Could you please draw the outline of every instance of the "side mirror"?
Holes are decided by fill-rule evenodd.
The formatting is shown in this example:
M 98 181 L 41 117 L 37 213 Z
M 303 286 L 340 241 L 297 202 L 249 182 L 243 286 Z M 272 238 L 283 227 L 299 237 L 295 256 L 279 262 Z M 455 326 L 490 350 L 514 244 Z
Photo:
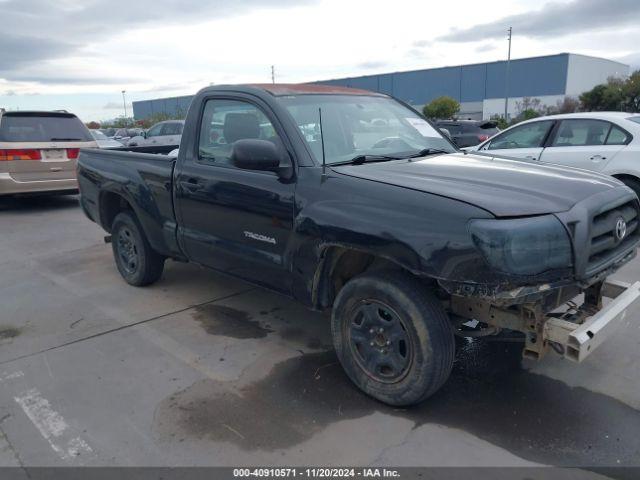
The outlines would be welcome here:
M 140 137 L 141 136 L 146 139 L 147 137 L 147 131 L 144 131 L 144 130 L 140 133 Z
M 272 171 L 278 171 L 282 159 L 282 155 L 274 143 L 265 140 L 255 139 L 241 139 L 233 143 L 231 158 L 232 163 L 238 168 L 251 170 Z

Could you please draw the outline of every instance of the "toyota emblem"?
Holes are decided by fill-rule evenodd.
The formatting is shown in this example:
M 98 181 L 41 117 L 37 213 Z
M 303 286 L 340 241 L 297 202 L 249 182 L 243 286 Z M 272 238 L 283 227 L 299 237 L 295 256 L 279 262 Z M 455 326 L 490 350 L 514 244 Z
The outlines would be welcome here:
M 620 217 L 617 221 L 615 230 L 615 234 L 618 241 L 620 241 L 625 237 L 627 230 L 627 225 L 624 219 Z

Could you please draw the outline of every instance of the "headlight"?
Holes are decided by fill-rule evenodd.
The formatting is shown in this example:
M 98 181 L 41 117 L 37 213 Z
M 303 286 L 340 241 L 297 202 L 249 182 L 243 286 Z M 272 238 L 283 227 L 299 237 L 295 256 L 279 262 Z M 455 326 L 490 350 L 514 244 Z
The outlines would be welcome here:
M 566 268 L 572 266 L 572 252 L 570 240 L 567 232 L 559 220 L 553 215 L 535 217 L 503 220 L 471 220 L 470 225 L 470 230 L 474 243 L 483 253 L 488 263 L 494 268 L 506 273 L 524 275 L 535 275 L 551 269 Z

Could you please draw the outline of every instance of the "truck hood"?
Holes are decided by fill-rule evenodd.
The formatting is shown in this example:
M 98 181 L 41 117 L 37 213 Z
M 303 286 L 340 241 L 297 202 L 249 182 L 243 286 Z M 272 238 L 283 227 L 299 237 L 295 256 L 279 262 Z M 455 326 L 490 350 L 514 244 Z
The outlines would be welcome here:
M 473 154 L 454 153 L 407 160 L 331 167 L 338 173 L 456 199 L 483 208 L 498 217 L 546 214 L 566 211 L 585 198 L 609 189 L 620 188 L 620 183 L 611 177 L 582 170 L 528 161 Z

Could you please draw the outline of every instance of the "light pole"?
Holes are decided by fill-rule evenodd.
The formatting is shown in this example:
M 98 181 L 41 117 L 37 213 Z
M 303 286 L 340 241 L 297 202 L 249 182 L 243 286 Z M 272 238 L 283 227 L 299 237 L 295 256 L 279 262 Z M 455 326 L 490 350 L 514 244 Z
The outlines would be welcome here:
M 126 123 L 127 115 L 126 101 L 125 96 L 126 90 L 122 90 L 123 103 L 124 111 L 124 117 Z
M 273 64 L 271 67 L 271 76 L 272 84 L 275 84 L 275 69 Z
M 508 110 L 509 90 L 510 61 L 511 47 L 512 31 L 512 27 L 509 27 L 508 32 L 508 54 L 506 66 L 505 79 L 505 97 L 504 114 L 504 118 L 506 122 L 507 120 Z

